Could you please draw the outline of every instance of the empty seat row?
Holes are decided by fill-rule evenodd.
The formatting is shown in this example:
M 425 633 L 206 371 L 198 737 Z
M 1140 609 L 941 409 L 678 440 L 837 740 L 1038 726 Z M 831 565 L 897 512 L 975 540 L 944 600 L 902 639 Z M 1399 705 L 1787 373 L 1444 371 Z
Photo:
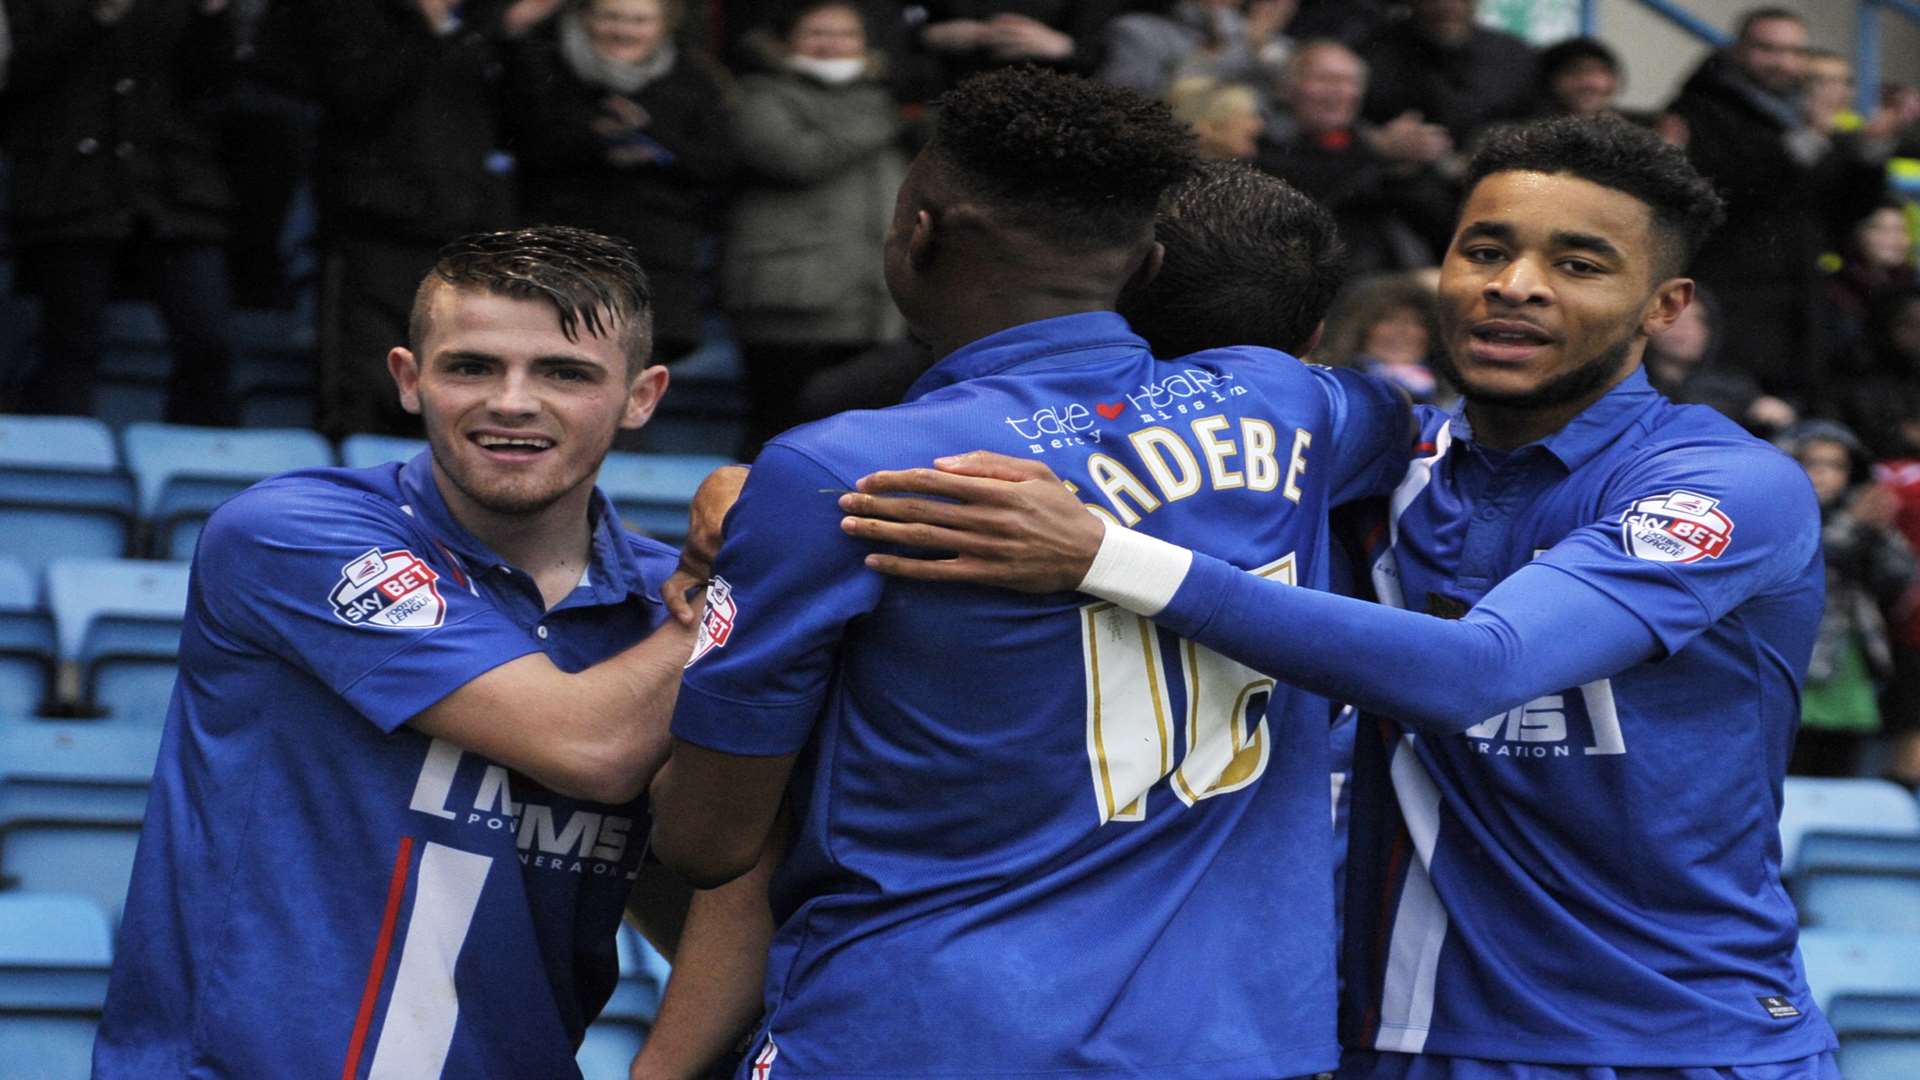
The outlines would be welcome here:
M 151 423 L 129 424 L 118 443 L 107 425 L 91 418 L 0 416 L 0 534 L 9 537 L 4 552 L 36 568 L 55 558 L 75 556 L 114 557 L 142 553 L 169 559 L 189 559 L 203 521 L 218 504 L 257 480 L 286 470 L 336 465 L 335 448 L 316 432 L 300 429 L 210 429 Z M 685 536 L 685 507 L 701 479 L 727 459 L 710 455 L 650 455 L 615 453 L 603 469 L 602 481 L 627 523 L 675 543 Z M 362 435 L 344 440 L 338 457 L 352 468 L 412 457 L 426 446 L 421 441 Z
M 188 563 L 94 558 L 59 558 L 46 565 L 43 585 L 19 563 L 0 556 L 0 713 L 25 714 L 49 707 L 147 719 L 156 725 L 164 716 L 176 675 L 180 636 L 187 595 Z

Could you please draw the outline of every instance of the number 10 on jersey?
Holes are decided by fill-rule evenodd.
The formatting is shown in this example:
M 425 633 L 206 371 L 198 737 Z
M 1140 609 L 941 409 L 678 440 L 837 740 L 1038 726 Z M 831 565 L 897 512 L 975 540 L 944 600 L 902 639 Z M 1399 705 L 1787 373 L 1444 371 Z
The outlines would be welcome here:
M 1082 608 L 1083 659 L 1087 700 L 1087 746 L 1095 798 L 1101 821 L 1141 821 L 1147 816 L 1149 790 L 1163 777 L 1170 777 L 1169 788 L 1184 805 L 1239 790 L 1257 780 L 1267 767 L 1270 743 L 1265 713 L 1273 681 L 1246 666 L 1184 640 L 1176 640 L 1177 665 L 1168 665 L 1160 634 L 1150 620 L 1107 602 Z M 1291 584 L 1296 582 L 1295 556 L 1291 554 L 1253 572 Z M 1187 750 L 1175 766 L 1176 723 Z

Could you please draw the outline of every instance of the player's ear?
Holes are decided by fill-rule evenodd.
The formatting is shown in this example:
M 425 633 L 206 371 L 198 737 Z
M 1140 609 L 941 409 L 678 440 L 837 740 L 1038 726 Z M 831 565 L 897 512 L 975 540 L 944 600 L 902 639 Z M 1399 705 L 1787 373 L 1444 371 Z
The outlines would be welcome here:
M 631 380 L 620 425 L 623 429 L 636 429 L 642 427 L 650 418 L 669 384 L 669 371 L 664 364 L 650 364 Z
M 417 415 L 421 413 L 418 389 L 420 378 L 420 361 L 411 350 L 404 347 L 395 347 L 388 353 L 387 366 L 398 390 L 400 403 L 405 411 Z
M 1696 283 L 1690 278 L 1677 277 L 1665 280 L 1657 286 L 1643 313 L 1640 328 L 1642 334 L 1650 337 L 1658 334 L 1674 324 L 1692 300 Z
M 933 262 L 935 223 L 933 215 L 926 207 L 915 211 L 913 227 L 908 239 L 907 251 L 910 264 L 917 272 L 925 273 Z

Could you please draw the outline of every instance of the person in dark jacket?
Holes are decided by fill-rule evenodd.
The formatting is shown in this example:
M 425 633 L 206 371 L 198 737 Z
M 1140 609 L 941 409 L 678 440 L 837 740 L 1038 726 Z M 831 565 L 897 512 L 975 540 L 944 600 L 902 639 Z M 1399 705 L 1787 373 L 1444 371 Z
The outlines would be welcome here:
M 913 10 L 925 20 L 909 32 L 925 71 L 914 86 L 928 97 L 936 96 L 969 75 L 1008 64 L 1033 63 L 1088 77 L 1100 70 L 1105 58 L 1105 28 L 1110 21 L 1128 8 L 1127 0 L 929 0 Z
M 734 156 L 727 132 L 729 89 L 724 72 L 701 57 L 680 52 L 670 36 L 682 13 L 678 0 L 593 0 L 558 17 L 553 36 L 534 36 L 514 51 L 510 82 L 522 192 L 522 217 L 531 222 L 574 225 L 630 241 L 649 279 L 655 300 L 655 356 L 668 362 L 696 348 L 701 336 L 703 243 L 712 228 L 717 193 L 733 172 Z
M 233 198 L 220 162 L 209 103 L 232 79 L 233 25 L 224 0 L 6 0 L 14 48 L 4 102 L 4 146 L 12 165 L 11 225 L 25 273 L 43 296 L 41 363 L 28 377 L 13 408 L 40 413 L 89 414 L 104 337 L 105 314 L 117 271 L 131 267 L 153 293 L 166 324 L 173 353 L 164 414 L 172 423 L 229 424 L 237 418 L 230 391 L 229 290 L 222 247 Z
M 1373 70 L 1363 114 L 1375 124 L 1387 124 L 1410 113 L 1445 128 L 1457 147 L 1466 148 L 1477 131 L 1492 122 L 1522 118 L 1531 112 L 1537 83 L 1535 51 L 1521 39 L 1474 24 L 1472 0 L 1412 0 L 1407 19 L 1384 28 L 1359 49 Z
M 497 98 L 503 73 L 499 39 L 525 32 L 551 13 L 558 0 L 281 0 L 269 14 L 269 58 L 261 64 L 317 100 L 321 114 L 315 182 L 322 256 L 319 339 L 321 358 L 320 428 L 333 437 L 359 432 L 418 435 L 418 421 L 398 407 L 386 368 L 387 349 L 405 339 L 414 289 L 433 264 L 440 245 L 460 235 L 505 227 L 513 221 L 511 161 L 505 155 Z
M 1691 268 L 1694 278 L 1715 289 L 1724 306 L 1725 356 L 1755 376 L 1765 391 L 1803 406 L 1818 403 L 1827 390 L 1821 350 L 1814 338 L 1812 306 L 1818 293 L 1817 263 L 1831 215 L 1857 221 L 1881 194 L 1884 149 L 1861 145 L 1841 146 L 1808 126 L 1797 102 L 1806 73 L 1807 28 L 1798 13 L 1767 7 L 1745 15 L 1732 48 L 1709 57 L 1688 79 L 1670 109 L 1687 122 L 1689 159 L 1726 195 L 1728 222 L 1710 238 Z

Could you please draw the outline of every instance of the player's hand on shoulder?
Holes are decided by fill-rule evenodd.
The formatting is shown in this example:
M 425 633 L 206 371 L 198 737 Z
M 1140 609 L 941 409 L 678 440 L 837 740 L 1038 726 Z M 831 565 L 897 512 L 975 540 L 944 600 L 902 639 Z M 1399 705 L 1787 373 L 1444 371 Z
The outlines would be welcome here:
M 991 585 L 1035 594 L 1075 590 L 1098 553 L 1104 527 L 1043 463 L 980 451 L 963 455 L 938 459 L 936 468 L 876 472 L 860 479 L 857 491 L 841 496 L 842 530 L 859 539 L 941 553 L 942 558 L 912 558 L 880 553 L 867 555 L 866 566 L 890 575 L 921 580 Z
M 697 616 L 697 590 L 711 577 L 713 564 L 724 538 L 723 532 L 726 516 L 738 499 L 749 473 L 747 466 L 731 465 L 714 470 L 699 486 L 690 506 L 689 529 L 676 570 L 664 587 L 664 600 L 675 618 L 690 625 Z

